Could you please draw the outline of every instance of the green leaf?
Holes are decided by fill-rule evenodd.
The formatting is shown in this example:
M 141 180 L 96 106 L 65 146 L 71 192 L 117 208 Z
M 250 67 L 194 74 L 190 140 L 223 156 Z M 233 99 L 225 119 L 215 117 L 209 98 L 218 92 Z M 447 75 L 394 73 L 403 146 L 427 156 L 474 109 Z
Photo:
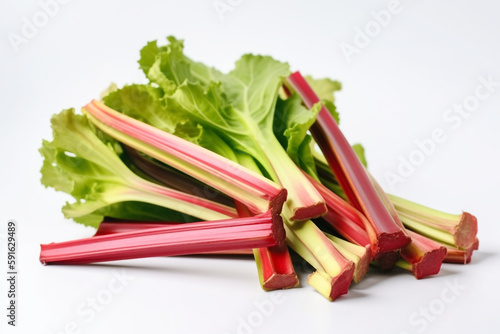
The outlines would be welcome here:
M 166 46 L 158 47 L 156 41 L 148 43 L 141 51 L 141 57 L 139 61 L 140 66 L 148 79 L 162 88 L 165 94 L 169 96 L 173 94 L 178 86 L 187 81 L 200 84 L 205 87 L 212 82 L 217 82 L 219 77 L 223 75 L 220 72 L 199 62 L 194 62 L 183 54 L 184 45 L 183 40 L 179 40 L 172 36 L 167 37 L 168 43 Z
M 363 165 L 366 167 L 368 167 L 366 158 L 365 154 L 365 150 L 363 146 L 362 145 L 358 143 L 358 144 L 351 145 Z
M 306 80 L 325 106 L 330 112 L 338 124 L 339 122 L 339 115 L 336 109 L 335 103 L 335 98 L 334 93 L 341 90 L 342 86 L 340 82 L 336 81 L 327 78 L 317 79 L 313 79 L 310 75 L 305 77 Z
M 236 112 L 243 115 L 267 130 L 272 128 L 273 114 L 282 80 L 290 74 L 290 72 L 288 64 L 279 62 L 268 56 L 263 56 L 247 54 L 243 56 L 237 61 L 234 69 L 226 76 L 221 78 L 224 93 Z
M 104 103 L 111 108 L 116 110 L 124 114 L 154 126 L 166 132 L 172 133 L 182 138 L 197 143 L 200 137 L 202 132 L 201 126 L 195 124 L 185 115 L 174 110 L 167 110 L 163 102 L 163 91 L 159 88 L 152 87 L 151 85 L 129 85 L 113 92 L 103 98 Z
M 159 186 L 151 187 L 151 183 L 141 178 L 132 172 L 119 157 L 122 152 L 121 146 L 114 140 L 94 128 L 84 115 L 77 115 L 72 108 L 52 116 L 53 141 L 43 141 L 40 151 L 44 159 L 41 171 L 42 177 L 41 181 L 43 185 L 68 193 L 74 197 L 76 201 L 72 203 L 66 203 L 62 210 L 65 216 L 86 225 L 97 227 L 105 215 L 121 218 L 134 218 L 127 214 L 135 212 L 142 217 L 148 211 L 164 215 L 162 219 L 166 221 L 187 220 L 187 216 L 173 210 L 178 202 L 154 192 Z M 143 205 L 133 204 L 127 211 L 121 202 L 140 201 L 151 205 Z M 190 212 L 198 213 L 195 205 L 189 207 Z M 161 205 L 171 209 L 157 209 L 155 205 Z
M 123 164 L 114 148 L 113 142 L 104 143 L 96 134 L 94 129 L 90 125 L 85 116 L 75 114 L 73 109 L 63 111 L 59 114 L 53 116 L 51 120 L 54 138 L 52 142 L 44 141 L 40 152 L 44 158 L 42 169 L 42 184 L 70 194 L 76 199 L 75 203 L 65 205 L 63 211 L 67 218 L 77 217 L 86 215 L 115 202 L 122 200 L 127 180 L 133 176 L 132 172 Z
M 248 54 L 244 55 L 237 61 L 233 70 L 226 75 L 212 68 L 193 61 L 183 54 L 183 42 L 169 36 L 167 45 L 160 47 L 150 42 L 141 53 L 140 64 L 152 85 L 157 85 L 164 94 L 160 99 L 168 113 L 186 116 L 192 124 L 200 127 L 202 133 L 197 143 L 235 161 L 245 164 L 250 168 L 257 168 L 267 177 L 280 184 L 288 190 L 288 206 L 294 214 L 300 208 L 316 207 L 313 211 L 321 209 L 322 198 L 313 186 L 309 184 L 283 149 L 273 133 L 273 125 L 278 94 L 284 80 L 290 73 L 289 66 L 270 57 Z M 305 115 L 294 115 L 292 127 L 286 133 L 291 142 L 290 150 L 298 149 L 304 139 L 308 128 L 314 121 L 316 110 L 312 113 L 304 109 L 308 116 L 303 119 L 296 119 Z M 129 115 L 157 127 L 154 115 L 147 113 L 139 115 Z M 154 110 L 155 115 L 163 112 L 160 110 Z M 172 128 L 162 127 L 172 133 Z M 247 155 L 252 158 L 239 159 Z M 161 118 L 165 116 L 155 116 Z
M 258 141 L 270 135 L 278 92 L 283 78 L 290 74 L 288 65 L 266 56 L 243 55 L 229 74 L 225 75 L 216 70 L 201 63 L 193 61 L 183 54 L 183 42 L 170 36 L 166 46 L 158 47 L 156 42 L 150 42 L 142 50 L 140 63 L 148 78 L 164 91 L 165 106 L 169 114 L 182 115 L 204 130 L 206 135 L 196 143 L 213 150 L 218 147 L 215 142 L 227 143 L 227 148 L 216 150 L 232 160 L 234 155 L 227 149 L 244 152 L 254 157 L 264 169 L 272 169 Z M 156 116 L 146 111 L 146 116 L 141 110 L 145 108 L 136 108 L 140 114 L 129 113 L 129 115 L 171 133 L 178 134 L 173 132 L 171 127 L 163 127 L 153 118 L 162 116 Z M 109 106 L 123 112 L 119 107 L 105 99 L 105 103 Z M 156 109 L 153 114 L 165 114 Z
M 245 55 L 236 63 L 236 68 L 227 75 L 219 77 L 220 82 L 212 82 L 205 86 L 200 83 L 185 82 L 178 86 L 174 94 L 165 98 L 167 109 L 186 115 L 206 129 L 210 128 L 216 133 L 235 150 L 243 152 L 253 156 L 266 171 L 272 170 L 261 143 L 269 136 L 273 136 L 271 132 L 275 106 L 282 78 L 289 74 L 288 65 L 276 61 L 269 57 Z
M 301 144 L 298 149 L 299 162 L 298 162 L 301 169 L 317 181 L 320 182 L 314 158 L 312 151 L 313 148 L 311 147 L 312 137 L 309 135 L 307 135 Z
M 315 121 L 318 114 L 321 108 L 321 104 L 316 104 L 310 111 L 302 105 L 302 101 L 297 94 L 293 94 L 287 100 L 278 99 L 274 116 L 274 120 L 273 129 L 276 136 L 291 158 L 296 164 L 299 164 L 300 148 L 303 143 L 309 129 Z M 307 150 L 305 146 L 302 150 Z
M 82 224 L 96 227 L 103 221 L 104 217 L 110 217 L 120 219 L 147 221 L 154 221 L 163 222 L 167 221 L 178 222 L 189 222 L 200 221 L 197 218 L 166 208 L 148 203 L 132 201 L 126 201 L 109 205 L 85 216 L 73 218 L 75 221 Z
M 163 91 L 150 85 L 131 85 L 115 91 L 104 97 L 104 103 L 111 108 L 116 110 L 126 115 L 151 125 L 157 128 L 197 144 L 213 151 L 225 157 L 234 161 L 236 159 L 231 147 L 210 128 L 204 129 L 200 123 L 196 121 L 180 108 L 166 108 L 163 98 Z
M 156 60 L 157 55 L 159 54 L 160 50 L 157 45 L 157 41 L 151 41 L 147 43 L 147 45 L 140 50 L 140 59 L 138 62 L 145 75 L 147 76 L 150 69 L 155 62 Z

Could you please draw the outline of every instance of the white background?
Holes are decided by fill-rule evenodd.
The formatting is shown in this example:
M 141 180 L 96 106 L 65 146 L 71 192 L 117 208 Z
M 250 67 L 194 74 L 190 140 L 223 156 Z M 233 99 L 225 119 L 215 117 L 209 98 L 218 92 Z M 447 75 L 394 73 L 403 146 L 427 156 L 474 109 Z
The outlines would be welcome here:
M 374 28 L 372 12 L 387 8 L 386 1 L 229 1 L 233 8 L 219 16 L 212 0 L 184 1 L 73 1 L 60 6 L 48 22 L 16 48 L 8 39 L 15 34 L 21 36 L 25 18 L 30 22 L 43 7 L 36 1 L 3 0 L 0 5 L 0 218 L 1 225 L 0 328 L 9 333 L 290 333 L 370 332 L 375 333 L 498 333 L 499 226 L 498 209 L 500 181 L 499 86 L 455 129 L 443 118 L 448 109 L 473 95 L 481 76 L 500 83 L 499 4 L 494 1 L 459 1 L 401 0 L 399 13 L 348 60 L 339 48 L 344 42 L 355 46 L 356 29 Z M 171 34 L 186 40 L 186 53 L 191 57 L 227 71 L 241 54 L 249 52 L 271 55 L 306 73 L 339 79 L 344 89 L 338 96 L 341 126 L 349 140 L 365 144 L 371 171 L 387 187 L 386 172 L 397 172 L 400 156 L 408 158 L 418 148 L 414 141 L 429 138 L 434 129 L 442 128 L 447 138 L 406 178 L 391 189 L 396 194 L 450 212 L 470 211 L 479 218 L 480 249 L 469 266 L 444 265 L 438 277 L 417 281 L 409 274 L 398 270 L 390 274 L 371 273 L 359 284 L 352 286 L 348 295 L 330 304 L 306 284 L 306 273 L 301 273 L 302 287 L 284 292 L 264 293 L 260 288 L 252 259 L 158 258 L 90 266 L 43 266 L 38 262 L 39 244 L 90 236 L 93 231 L 64 219 L 59 209 L 69 198 L 39 185 L 41 158 L 37 151 L 43 138 L 50 139 L 49 116 L 69 106 L 78 108 L 95 97 L 113 81 L 120 85 L 144 80 L 136 62 L 141 47 L 148 41 Z M 19 226 L 19 309 L 17 329 L 6 326 L 5 234 L 7 219 L 16 219 Z M 132 278 L 121 291 L 110 295 L 108 286 L 121 271 Z M 92 314 L 87 303 L 95 296 L 110 302 Z M 270 305 L 273 297 L 277 302 L 263 315 L 254 302 Z M 462 286 L 455 294 L 447 290 L 450 283 Z M 442 302 L 443 292 L 454 301 Z M 430 309 L 427 319 L 422 313 Z

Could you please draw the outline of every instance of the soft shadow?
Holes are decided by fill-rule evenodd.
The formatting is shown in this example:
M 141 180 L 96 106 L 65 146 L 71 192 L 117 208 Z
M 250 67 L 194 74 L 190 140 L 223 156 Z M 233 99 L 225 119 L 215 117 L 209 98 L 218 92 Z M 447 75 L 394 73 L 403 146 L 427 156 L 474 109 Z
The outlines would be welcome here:
M 180 276 L 186 275 L 195 276 L 202 276 L 205 278 L 217 278 L 224 277 L 234 279 L 239 279 L 248 278 L 248 274 L 246 271 L 236 270 L 233 269 L 230 263 L 226 266 L 221 266 L 217 265 L 211 266 L 207 265 L 200 266 L 198 261 L 191 264 L 187 261 L 173 263 L 167 262 L 168 258 L 164 258 L 166 262 L 160 261 L 154 263 L 156 264 L 132 263 L 100 263 L 80 265 L 70 265 L 73 267 L 82 267 L 91 268 L 97 270 L 101 269 L 108 270 L 111 268 L 118 269 L 126 269 L 136 272 L 131 274 L 135 274 L 140 275 L 147 272 L 164 273 L 171 276 L 175 275 Z M 194 262 L 197 259 L 193 259 Z
M 357 291 L 368 289 L 378 284 L 387 280 L 396 275 L 400 275 L 407 274 L 411 275 L 410 273 L 399 268 L 394 268 L 389 271 L 380 271 L 374 268 L 370 268 L 370 269 L 362 280 L 358 283 L 353 284 L 351 287 L 352 290 L 359 290 Z
M 349 290 L 347 294 L 343 295 L 338 298 L 339 301 L 345 301 L 354 300 L 362 298 L 366 298 L 367 294 L 358 290 L 352 289 L 354 288 L 349 288 Z
M 447 277 L 456 275 L 460 272 L 454 270 L 450 270 L 449 266 L 444 266 L 447 264 L 443 264 L 438 274 L 424 278 L 425 279 L 427 279 L 435 277 Z
M 196 258 L 200 259 L 202 258 L 206 259 L 221 260 L 233 260 L 250 261 L 254 261 L 254 256 L 251 254 L 201 254 L 197 254 L 195 255 L 184 255 L 181 257 L 190 258 Z
M 479 264 L 490 258 L 497 257 L 500 255 L 497 253 L 489 252 L 485 252 L 478 250 L 473 252 L 470 263 L 466 264 L 467 265 L 473 266 L 474 265 Z
M 298 284 L 297 288 L 302 288 L 308 285 L 307 283 L 307 279 L 308 277 L 312 272 L 313 271 L 308 272 L 302 271 L 297 270 L 297 268 L 294 269 L 296 269 L 296 273 L 299 280 L 299 286 Z

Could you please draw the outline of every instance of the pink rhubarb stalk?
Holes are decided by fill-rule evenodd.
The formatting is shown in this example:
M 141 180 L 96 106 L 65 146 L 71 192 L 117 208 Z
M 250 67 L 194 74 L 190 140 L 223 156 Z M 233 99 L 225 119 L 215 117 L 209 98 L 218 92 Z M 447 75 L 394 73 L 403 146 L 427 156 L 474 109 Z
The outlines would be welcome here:
M 185 213 L 191 214 L 201 219 L 211 220 L 220 219 L 224 217 L 235 218 L 237 217 L 237 213 L 234 208 L 200 197 L 188 194 L 172 189 L 138 178 L 137 178 L 135 182 L 130 184 L 136 185 L 139 190 L 130 190 L 128 193 L 130 200 L 134 200 L 135 191 L 138 193 L 137 197 L 146 199 L 151 203 L 166 206 L 168 205 L 162 203 L 168 198 L 171 203 L 168 207 Z
M 226 195 L 216 190 L 200 181 L 193 178 L 170 167 L 148 158 L 141 154 L 136 150 L 123 145 L 126 152 L 131 162 L 145 178 L 149 178 L 158 183 L 185 193 L 204 198 L 229 206 L 234 206 L 233 199 Z
M 41 245 L 40 261 L 44 264 L 83 264 L 150 257 L 194 254 L 218 251 L 225 251 L 252 248 L 270 247 L 284 243 L 282 229 L 273 217 L 270 211 L 265 214 L 252 217 L 170 225 L 157 228 L 152 228 L 139 231 L 127 232 L 96 236 L 89 238 L 71 241 Z
M 111 221 L 105 221 L 101 222 L 94 236 L 109 235 L 118 233 L 131 232 L 138 232 L 149 229 L 177 225 L 187 223 L 173 222 L 152 222 L 148 221 L 144 222 L 142 221 L 116 220 Z
M 266 290 L 283 289 L 296 287 L 299 283 L 298 278 L 294 270 L 288 250 L 285 244 L 268 248 L 250 249 L 242 249 L 219 251 L 212 251 L 201 253 L 204 254 L 236 255 L 254 255 L 259 272 L 259 278 L 261 282 L 261 286 Z M 122 221 L 116 221 L 108 222 L 104 221 L 100 225 L 95 235 L 96 236 L 128 232 L 140 232 L 144 230 L 182 224 L 192 224 L 190 223 L 164 222 L 144 222 Z
M 254 215 L 248 209 L 244 204 L 233 200 L 225 195 L 212 189 L 207 190 L 207 186 L 183 173 L 179 173 L 151 161 L 143 157 L 136 150 L 128 148 L 129 156 L 133 162 L 139 169 L 160 182 L 185 192 L 198 195 L 208 195 L 211 199 L 220 200 L 227 204 L 228 199 L 238 210 L 239 217 L 250 217 Z M 298 285 L 299 281 L 292 264 L 288 248 L 284 244 L 269 248 L 265 248 L 250 250 L 250 254 L 254 254 L 256 261 L 261 285 L 263 289 L 268 290 L 292 288 Z M 241 250 L 231 251 L 232 254 L 237 253 L 248 253 Z M 281 219 L 279 216 L 279 212 L 275 212 L 277 220 Z M 219 254 L 222 252 L 210 252 L 210 254 Z
M 293 266 L 289 252 L 286 244 L 282 243 L 273 247 L 263 248 L 254 248 L 253 251 L 254 256 L 257 266 L 261 287 L 265 290 L 283 289 L 296 287 L 299 283 L 299 281 Z M 240 217 L 251 217 L 253 215 L 245 205 L 235 200 L 235 206 Z M 279 235 L 280 239 L 285 239 L 285 234 Z
M 106 106 L 102 102 L 94 100 L 82 109 L 92 123 L 102 131 L 121 142 L 177 169 L 242 202 L 255 214 L 260 214 L 270 209 L 279 213 L 286 198 L 286 191 L 282 188 L 266 178 L 243 167 L 234 162 L 190 142 L 120 113 Z
M 371 244 L 370 239 L 375 239 L 376 235 L 368 221 L 364 215 L 344 200 L 308 175 L 304 173 L 310 182 L 318 191 L 325 200 L 328 209 L 327 214 L 321 218 L 331 225 L 338 233 L 351 242 L 361 246 L 366 246 Z
M 396 250 L 409 244 L 410 239 L 403 229 L 395 223 L 393 217 L 388 213 L 373 187 L 365 170 L 352 148 L 340 130 L 333 117 L 323 105 L 315 123 L 310 130 L 314 138 L 318 144 L 338 181 L 353 206 L 365 215 L 376 234 L 377 238 L 372 247 L 377 253 Z M 288 84 L 302 99 L 306 107 L 310 108 L 321 101 L 298 71 L 287 77 Z
M 165 227 L 165 226 L 182 224 L 186 224 L 188 223 L 170 222 L 144 222 L 140 221 L 120 220 L 115 220 L 111 221 L 102 221 L 94 236 L 106 235 L 118 233 L 131 232 L 137 232 L 148 229 Z M 241 249 L 237 250 L 217 251 L 206 252 L 201 254 L 212 255 L 210 254 L 219 255 L 253 255 L 253 251 L 250 249 Z
M 372 175 L 365 169 L 366 172 L 377 194 L 381 200 L 388 213 L 390 214 L 394 221 L 397 226 L 408 234 L 402 223 L 394 206 L 390 200 L 388 196 L 384 191 L 380 185 Z M 386 271 L 392 269 L 397 262 L 399 258 L 399 253 L 396 251 L 390 251 L 388 252 L 383 252 L 376 255 L 374 259 L 381 270 Z M 415 245 L 411 243 L 401 249 L 403 251 L 408 248 L 414 249 Z
M 401 257 L 408 263 L 405 267 L 399 259 L 396 264 L 406 269 L 410 269 L 417 280 L 428 276 L 438 274 L 444 259 L 445 259 L 447 252 L 446 247 L 432 240 L 408 230 L 408 234 L 412 237 L 412 242 L 408 245 L 400 250 Z
M 473 251 L 479 248 L 479 241 L 477 237 L 474 242 L 469 247 L 464 249 L 462 248 L 456 248 L 449 245 L 443 245 L 447 248 L 447 253 L 445 258 L 443 262 L 447 263 L 466 264 L 470 263 Z

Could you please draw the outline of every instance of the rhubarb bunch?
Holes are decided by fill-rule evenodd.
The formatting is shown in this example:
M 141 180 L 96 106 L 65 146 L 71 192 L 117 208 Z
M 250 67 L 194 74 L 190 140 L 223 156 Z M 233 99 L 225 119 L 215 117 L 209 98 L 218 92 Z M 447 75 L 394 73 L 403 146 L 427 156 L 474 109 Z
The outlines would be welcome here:
M 267 56 L 247 54 L 241 57 L 230 72 L 224 73 L 186 56 L 183 41 L 168 36 L 166 46 L 151 41 L 141 50 L 139 64 L 148 83 L 109 87 L 99 100 L 92 100 L 82 108 L 81 115 L 70 108 L 52 117 L 53 140 L 42 142 L 42 185 L 70 194 L 75 200 L 62 208 L 65 217 L 98 230 L 92 238 L 42 245 L 40 261 L 45 264 L 82 264 L 149 257 L 197 254 L 254 254 L 260 286 L 265 290 L 292 288 L 299 284 L 289 250 L 293 250 L 313 268 L 307 283 L 330 301 L 347 293 L 352 283 L 359 283 L 368 271 L 370 263 L 384 270 L 397 266 L 410 271 L 418 279 L 437 274 L 443 262 L 468 263 L 474 250 L 478 248 L 477 219 L 467 212 L 457 215 L 447 214 L 386 193 L 368 171 L 362 145 L 351 146 L 340 128 L 334 93 L 340 89 L 340 83 L 327 79 L 318 79 L 290 72 L 289 65 Z

